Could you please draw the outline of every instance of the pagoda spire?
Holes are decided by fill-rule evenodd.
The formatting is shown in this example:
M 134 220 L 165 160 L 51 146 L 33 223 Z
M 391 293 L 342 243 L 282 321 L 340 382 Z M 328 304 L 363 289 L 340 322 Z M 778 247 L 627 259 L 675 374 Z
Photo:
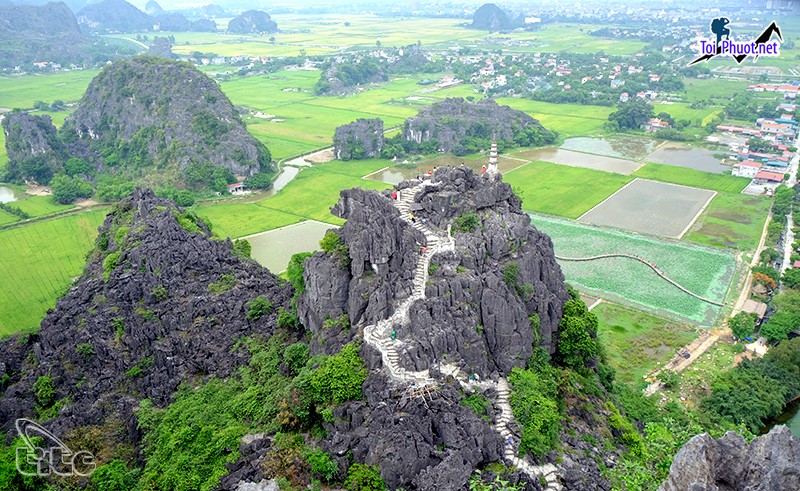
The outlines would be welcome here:
M 493 137 L 491 144 L 489 155 L 488 166 L 487 172 L 498 173 L 498 154 L 496 138 Z

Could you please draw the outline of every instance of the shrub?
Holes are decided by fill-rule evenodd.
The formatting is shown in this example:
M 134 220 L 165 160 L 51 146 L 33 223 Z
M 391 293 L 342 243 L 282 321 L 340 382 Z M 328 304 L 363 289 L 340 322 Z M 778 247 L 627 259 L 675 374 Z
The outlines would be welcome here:
M 52 380 L 49 376 L 45 375 L 39 377 L 33 385 L 33 394 L 38 405 L 42 408 L 46 408 L 51 406 L 55 400 L 56 391 L 55 390 L 55 386 Z
M 540 457 L 555 447 L 561 427 L 561 417 L 557 402 L 557 387 L 554 379 L 549 370 L 541 371 L 525 370 L 515 367 L 508 378 L 513 388 L 510 403 L 514 414 L 517 420 L 523 427 L 520 448 L 520 453 L 528 453 Z
M 470 212 L 462 215 L 455 219 L 454 223 L 454 227 L 457 231 L 464 232 L 470 232 L 476 229 L 480 224 L 480 219 L 474 212 Z
M 313 474 L 320 479 L 326 482 L 330 482 L 334 480 L 339 470 L 338 466 L 335 461 L 333 461 L 327 453 L 320 449 L 307 449 L 300 454 L 305 458 L 309 465 Z
M 261 295 L 247 303 L 248 310 L 245 317 L 249 320 L 254 321 L 259 319 L 271 311 L 273 306 L 272 302 L 268 301 L 263 295 Z
M 462 405 L 470 408 L 478 416 L 485 419 L 488 419 L 488 408 L 490 403 L 483 395 L 476 393 L 466 397 L 461 400 Z
M 320 242 L 320 246 L 325 253 L 332 253 L 339 257 L 342 267 L 346 267 L 349 263 L 349 248 L 342 240 L 337 232 L 330 230 L 326 234 Z
M 353 463 L 348 470 L 348 475 L 344 484 L 345 488 L 351 491 L 383 491 L 387 489 L 384 480 L 381 478 L 378 466 L 370 466 L 363 464 Z
M 503 272 L 504 280 L 507 285 L 511 288 L 515 290 L 518 288 L 520 279 L 519 278 L 519 266 L 515 263 L 511 262 L 506 265 Z
M 362 387 L 367 375 L 367 369 L 359 354 L 357 346 L 351 343 L 344 346 L 338 354 L 324 358 L 317 368 L 312 371 L 308 381 L 311 389 L 313 399 L 319 403 L 324 405 L 329 403 L 340 404 L 348 400 L 360 399 L 362 395 Z
M 98 491 L 128 491 L 133 489 L 137 489 L 137 483 L 140 472 L 140 469 L 133 469 L 129 471 L 123 461 L 116 459 L 107 464 L 99 466 L 91 475 L 90 480 L 91 484 L 89 488 Z
M 662 382 L 665 387 L 669 389 L 674 388 L 677 386 L 680 380 L 680 376 L 677 372 L 670 370 L 662 370 L 658 376 L 658 380 Z
M 208 289 L 210 293 L 217 295 L 226 292 L 230 290 L 234 287 L 236 283 L 236 279 L 234 274 L 222 274 L 219 281 L 209 284 Z
M 82 357 L 87 360 L 94 356 L 95 351 L 92 345 L 87 343 L 81 343 L 76 346 L 76 350 L 78 354 Z
M 309 349 L 308 345 L 299 342 L 290 345 L 285 349 L 283 358 L 286 365 L 292 373 L 297 374 L 305 365 L 309 358 Z
M 164 300 L 168 297 L 168 293 L 166 288 L 162 285 L 158 285 L 151 290 L 151 295 L 155 301 L 160 302 Z
M 118 263 L 120 257 L 120 253 L 110 253 L 104 260 L 103 264 L 104 276 L 104 281 L 108 282 L 111 273 L 116 267 Z
M 754 333 L 755 325 L 757 318 L 756 314 L 744 312 L 743 311 L 738 313 L 730 319 L 729 326 L 737 339 L 742 340 L 750 336 Z
M 247 259 L 251 257 L 252 248 L 250 242 L 244 239 L 238 239 L 233 242 L 233 252 L 236 256 Z
M 283 307 L 278 308 L 277 325 L 280 328 L 291 330 L 299 330 L 303 327 L 296 312 L 284 309 Z
M 313 255 L 312 253 L 308 252 L 293 254 L 287 266 L 286 274 L 289 281 L 295 289 L 296 293 L 301 294 L 305 288 L 303 277 L 305 260 Z

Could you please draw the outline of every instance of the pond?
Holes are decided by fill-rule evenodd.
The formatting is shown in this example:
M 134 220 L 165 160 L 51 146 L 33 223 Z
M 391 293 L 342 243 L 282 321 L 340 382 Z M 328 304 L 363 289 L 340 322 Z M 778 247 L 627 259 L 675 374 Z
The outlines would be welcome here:
M 16 197 L 14 191 L 7 187 L 0 186 L 0 203 L 7 203 L 11 202 L 16 201 Z
M 661 143 L 659 140 L 644 137 L 628 135 L 613 135 L 603 138 L 579 137 L 566 139 L 560 148 L 567 150 L 572 150 L 626 159 L 637 160 L 642 159 Z
M 794 435 L 800 437 L 800 399 L 798 399 L 788 405 L 784 412 L 773 421 L 767 424 L 761 433 L 767 433 L 773 426 L 780 424 L 786 425 Z
M 642 163 L 629 160 L 562 149 L 550 147 L 523 151 L 514 155 L 525 159 L 540 160 L 575 167 L 579 167 L 629 175 L 642 166 Z
M 714 153 L 720 153 L 701 148 L 689 146 L 678 142 L 670 142 L 645 157 L 645 161 L 689 168 L 701 171 L 720 174 L 730 170 L 730 166 L 720 163 L 720 159 L 713 157 Z
M 319 249 L 319 242 L 328 229 L 336 228 L 335 225 L 309 220 L 277 229 L 249 236 L 243 238 L 250 242 L 252 249 L 251 254 L 252 258 L 275 274 L 285 271 L 292 255 L 301 252 L 313 251 Z

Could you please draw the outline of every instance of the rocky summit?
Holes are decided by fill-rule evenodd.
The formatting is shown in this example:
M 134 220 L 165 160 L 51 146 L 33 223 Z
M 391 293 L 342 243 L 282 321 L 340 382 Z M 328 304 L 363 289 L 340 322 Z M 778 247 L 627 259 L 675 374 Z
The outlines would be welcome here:
M 305 326 L 323 341 L 311 349 L 332 353 L 354 338 L 363 337 L 362 354 L 371 373 L 364 386 L 365 399 L 336 408 L 326 444 L 335 456 L 352 452 L 356 460 L 380 465 L 382 475 L 391 488 L 424 489 L 462 489 L 475 468 L 505 458 L 518 466 L 518 478 L 537 483 L 538 478 L 555 481 L 555 467 L 535 466 L 520 460 L 505 444 L 514 423 L 508 405 L 508 385 L 504 378 L 514 366 L 524 366 L 537 344 L 553 352 L 564 302 L 569 299 L 549 238 L 534 229 L 508 184 L 503 183 L 497 174 L 479 176 L 466 168 L 441 168 L 428 180 L 405 181 L 396 188 L 399 196 L 358 189 L 343 191 L 332 213 L 348 220 L 338 233 L 341 244 L 329 253 L 319 252 L 307 260 L 304 274 L 305 290 L 298 303 L 298 313 Z M 493 422 L 484 420 L 458 403 L 461 389 L 481 392 L 494 402 Z M 352 327 L 331 326 L 329 320 L 346 314 Z
M 343 160 L 362 159 L 380 156 L 384 140 L 384 122 L 378 118 L 360 118 L 351 123 L 337 127 L 335 133 L 333 141 L 334 145 L 334 155 L 336 159 Z
M 670 469 L 670 475 L 658 491 L 771 491 L 800 489 L 800 440 L 785 426 L 780 425 L 749 443 L 740 435 L 732 431 L 715 440 L 708 434 L 697 435 L 687 442 L 676 455 Z
M 18 336 L 5 340 L 0 347 L 3 357 L 0 368 L 4 392 L 0 398 L 0 424 L 5 432 L 12 428 L 16 417 L 29 417 L 42 408 L 41 394 L 37 400 L 34 388 L 40 377 L 48 376 L 56 392 L 48 399 L 64 401 L 47 424 L 49 429 L 61 437 L 70 429 L 88 425 L 101 425 L 110 418 L 121 421 L 120 433 L 135 441 L 138 433 L 134 410 L 145 397 L 158 407 L 168 404 L 181 383 L 199 383 L 211 376 L 225 378 L 246 361 L 247 356 L 234 348 L 236 338 L 257 334 L 268 338 L 275 329 L 276 309 L 288 306 L 291 293 L 274 275 L 251 261 L 233 255 L 231 241 L 213 240 L 205 223 L 168 201 L 156 197 L 151 191 L 138 189 L 133 195 L 119 202 L 100 228 L 96 245 L 82 275 L 45 318 L 38 334 Z M 256 320 L 247 319 L 247 304 L 261 295 L 273 304 L 272 312 Z

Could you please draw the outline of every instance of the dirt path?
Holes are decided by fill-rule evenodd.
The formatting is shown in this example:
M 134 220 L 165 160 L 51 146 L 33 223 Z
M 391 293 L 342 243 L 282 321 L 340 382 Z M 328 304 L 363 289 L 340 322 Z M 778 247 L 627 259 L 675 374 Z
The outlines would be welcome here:
M 726 328 L 721 330 L 705 330 L 699 337 L 680 349 L 672 359 L 665 365 L 661 368 L 653 371 L 648 374 L 646 379 L 656 379 L 646 387 L 643 392 L 647 397 L 662 389 L 663 385 L 656 377 L 664 370 L 670 370 L 676 372 L 681 372 L 687 368 L 700 356 L 704 353 L 723 336 L 730 335 L 730 330 Z

